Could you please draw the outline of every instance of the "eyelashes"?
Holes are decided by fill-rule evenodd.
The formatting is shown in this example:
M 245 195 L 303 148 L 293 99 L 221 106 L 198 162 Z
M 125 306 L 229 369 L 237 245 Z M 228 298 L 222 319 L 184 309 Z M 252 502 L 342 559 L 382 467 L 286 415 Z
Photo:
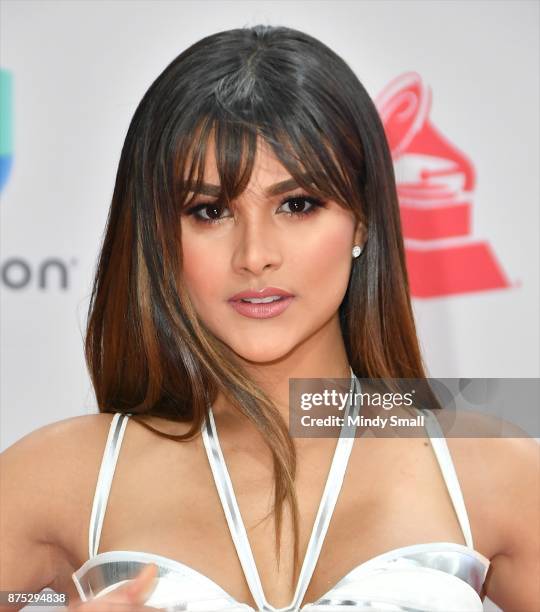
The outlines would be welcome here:
M 281 202 L 279 208 L 288 203 L 290 210 L 279 213 L 301 220 L 317 213 L 319 209 L 325 207 L 325 202 L 317 198 L 316 198 L 303 193 L 285 197 Z M 205 203 L 200 203 L 186 210 L 185 215 L 192 216 L 197 223 L 208 224 L 213 224 L 220 223 L 228 217 L 220 217 L 214 218 L 201 216 L 201 212 L 211 210 L 219 214 L 226 208 L 222 206 L 217 202 L 207 202 Z M 310 206 L 305 210 L 306 203 Z

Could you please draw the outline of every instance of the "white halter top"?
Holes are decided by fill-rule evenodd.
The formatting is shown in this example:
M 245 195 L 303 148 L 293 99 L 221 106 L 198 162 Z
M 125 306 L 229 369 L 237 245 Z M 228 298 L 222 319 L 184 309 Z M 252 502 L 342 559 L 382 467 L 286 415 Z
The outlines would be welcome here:
M 311 580 L 343 481 L 354 439 L 355 426 L 348 426 L 347 414 L 358 415 L 358 404 L 352 409 L 348 405 L 292 602 L 285 608 L 274 608 L 266 599 L 220 445 L 211 406 L 202 431 L 203 441 L 227 522 L 245 577 L 258 610 L 269 612 L 317 612 L 367 610 L 413 612 L 482 612 L 483 606 L 480 594 L 491 561 L 474 549 L 467 512 L 451 456 L 437 420 L 428 410 L 415 409 L 425 416 L 426 429 L 452 501 L 466 544 L 447 542 L 433 542 L 406 546 L 391 550 L 362 563 L 349 572 L 315 602 L 300 606 Z M 236 600 L 210 578 L 183 563 L 151 552 L 120 550 L 97 553 L 109 493 L 125 429 L 130 415 L 116 413 L 112 420 L 98 477 L 89 527 L 89 559 L 71 576 L 83 601 L 104 595 L 138 574 L 145 564 L 152 562 L 158 566 L 156 586 L 144 605 L 175 612 L 186 611 L 255 611 L 252 607 Z M 360 383 L 352 373 L 351 390 Z

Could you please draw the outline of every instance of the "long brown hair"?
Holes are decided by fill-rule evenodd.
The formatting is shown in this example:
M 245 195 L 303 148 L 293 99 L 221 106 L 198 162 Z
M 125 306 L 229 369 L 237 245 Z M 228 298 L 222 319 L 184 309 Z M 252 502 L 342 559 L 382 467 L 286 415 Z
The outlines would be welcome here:
M 183 441 L 199 434 L 210 404 L 221 390 L 231 407 L 248 418 L 264 437 L 273 456 L 275 486 L 274 503 L 278 563 L 284 501 L 290 504 L 294 534 L 294 586 L 298 571 L 298 507 L 295 491 L 296 455 L 287 425 L 267 395 L 250 379 L 232 350 L 208 330 L 190 302 L 182 276 L 180 210 L 189 204 L 187 193 L 199 191 L 209 142 L 213 140 L 221 188 L 219 201 L 227 204 L 245 189 L 252 171 L 258 138 L 263 138 L 299 185 L 315 195 L 330 197 L 348 209 L 367 226 L 368 238 L 362 255 L 353 262 L 349 283 L 338 313 L 350 365 L 359 378 L 425 378 L 412 312 L 393 166 L 381 120 L 367 92 L 345 61 L 320 41 L 300 31 L 284 27 L 259 25 L 215 33 L 197 42 L 172 61 L 151 85 L 135 111 L 122 149 L 107 225 L 90 298 L 85 348 L 87 362 L 100 411 L 155 415 L 192 424 L 186 435 L 174 436 L 153 429 L 156 433 Z

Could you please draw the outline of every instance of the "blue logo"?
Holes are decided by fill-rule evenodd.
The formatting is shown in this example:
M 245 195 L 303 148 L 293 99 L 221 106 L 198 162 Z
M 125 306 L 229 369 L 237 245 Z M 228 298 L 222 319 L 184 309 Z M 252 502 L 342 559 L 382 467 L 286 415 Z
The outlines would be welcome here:
M 2 191 L 8 179 L 11 169 L 13 160 L 12 139 L 12 73 L 6 70 L 0 70 L 0 191 Z

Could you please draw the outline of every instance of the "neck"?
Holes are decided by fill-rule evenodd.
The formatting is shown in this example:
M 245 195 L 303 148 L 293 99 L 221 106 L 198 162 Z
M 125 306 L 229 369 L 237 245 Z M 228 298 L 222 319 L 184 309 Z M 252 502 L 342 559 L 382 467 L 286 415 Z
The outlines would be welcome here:
M 323 327 L 287 354 L 275 361 L 263 363 L 258 363 L 243 361 L 244 368 L 252 379 L 272 400 L 287 423 L 289 418 L 289 379 L 300 378 L 327 378 L 350 379 L 350 367 L 337 315 Z M 233 427 L 237 430 L 245 426 L 232 412 L 227 401 L 220 392 L 212 407 L 216 422 L 220 421 L 229 428 Z

